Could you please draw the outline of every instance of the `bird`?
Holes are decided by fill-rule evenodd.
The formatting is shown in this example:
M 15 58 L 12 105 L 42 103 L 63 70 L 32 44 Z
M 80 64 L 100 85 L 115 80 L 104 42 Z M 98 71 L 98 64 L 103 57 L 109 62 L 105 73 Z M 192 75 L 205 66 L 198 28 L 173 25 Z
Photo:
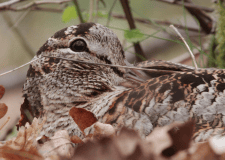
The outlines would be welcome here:
M 205 68 L 196 69 L 192 67 L 167 61 L 159 60 L 150 60 L 135 64 L 130 64 L 126 59 L 123 48 L 118 38 L 114 32 L 101 24 L 95 23 L 80 23 L 82 24 L 67 27 L 57 32 L 45 42 L 43 46 L 38 50 L 35 56 L 36 60 L 31 63 L 27 73 L 27 77 L 23 87 L 23 96 L 28 100 L 33 116 L 41 120 L 45 117 L 47 118 L 40 134 L 49 137 L 53 136 L 56 131 L 61 130 L 67 130 L 70 136 L 76 135 L 81 138 L 85 137 L 84 133 L 82 132 L 69 114 L 72 107 L 81 108 L 93 113 L 99 122 L 110 124 L 118 130 L 124 127 L 135 129 L 143 138 L 152 132 L 154 128 L 168 125 L 176 121 L 185 122 L 191 119 L 195 119 L 195 128 L 193 138 L 196 142 L 203 141 L 212 136 L 221 136 L 225 133 L 224 129 L 225 119 L 225 70 L 221 69 Z M 106 64 L 115 66 L 103 66 L 97 64 Z M 143 70 L 137 70 L 133 67 L 143 68 Z M 88 62 L 86 63 L 80 63 L 77 61 Z M 153 71 L 145 69 L 155 69 Z M 123 68 L 127 66 L 132 68 Z

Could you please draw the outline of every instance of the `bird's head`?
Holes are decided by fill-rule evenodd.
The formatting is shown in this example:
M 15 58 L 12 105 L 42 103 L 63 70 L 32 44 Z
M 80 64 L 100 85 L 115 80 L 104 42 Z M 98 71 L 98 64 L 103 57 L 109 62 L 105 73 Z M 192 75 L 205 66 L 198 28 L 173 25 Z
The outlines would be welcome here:
M 24 96 L 27 97 L 31 104 L 35 108 L 44 108 L 34 106 L 47 106 L 52 103 L 62 103 L 66 104 L 86 101 L 98 97 L 104 93 L 117 90 L 118 86 L 133 87 L 135 82 L 127 80 L 127 75 L 136 76 L 128 69 L 119 67 L 105 66 L 95 64 L 81 63 L 70 60 L 88 62 L 126 66 L 128 63 L 125 58 L 124 52 L 121 44 L 114 32 L 102 25 L 93 23 L 85 23 L 65 28 L 57 32 L 45 42 L 45 43 L 38 51 L 35 57 L 37 60 L 32 62 L 27 73 L 27 79 L 23 89 Z
M 48 74 L 52 72 L 56 69 L 58 65 L 61 61 L 63 67 L 69 69 L 74 67 L 81 70 L 82 69 L 84 70 L 89 68 L 100 70 L 108 70 L 105 72 L 109 73 L 111 71 L 113 75 L 112 83 L 116 84 L 120 83 L 121 78 L 116 78 L 117 76 L 122 78 L 127 71 L 126 69 L 118 67 L 107 67 L 103 66 L 99 67 L 92 65 L 91 66 L 87 64 L 79 67 L 80 63 L 75 66 L 75 62 L 70 62 L 63 60 L 57 59 L 60 57 L 65 58 L 72 60 L 77 60 L 82 61 L 109 64 L 126 66 L 125 65 L 129 63 L 126 60 L 124 52 L 121 44 L 119 40 L 116 35 L 111 30 L 104 26 L 100 24 L 92 23 L 83 23 L 78 25 L 65 28 L 57 32 L 45 42 L 45 44 L 40 48 L 35 57 L 40 58 L 37 62 L 33 62 L 28 72 L 27 76 L 34 76 L 35 73 L 43 75 Z M 43 56 L 58 57 L 58 58 L 48 58 Z

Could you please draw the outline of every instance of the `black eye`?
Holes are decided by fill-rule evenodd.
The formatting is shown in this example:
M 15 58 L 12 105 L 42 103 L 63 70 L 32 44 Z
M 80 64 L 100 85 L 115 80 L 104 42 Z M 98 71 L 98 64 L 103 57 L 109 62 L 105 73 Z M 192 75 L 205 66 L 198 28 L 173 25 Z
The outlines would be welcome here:
M 75 41 L 71 43 L 70 48 L 72 50 L 76 52 L 81 52 L 86 50 L 87 49 L 87 45 L 85 41 L 80 39 L 76 40 Z

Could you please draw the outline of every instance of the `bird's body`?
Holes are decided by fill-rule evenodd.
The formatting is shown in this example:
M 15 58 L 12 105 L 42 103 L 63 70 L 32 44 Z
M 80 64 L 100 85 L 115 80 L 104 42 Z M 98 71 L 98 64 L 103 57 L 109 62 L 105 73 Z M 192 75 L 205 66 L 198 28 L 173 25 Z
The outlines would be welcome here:
M 99 65 L 86 64 L 55 58 L 46 57 L 44 56 L 58 57 L 89 62 L 111 64 L 125 66 L 132 66 L 125 59 L 123 48 L 115 34 L 107 28 L 99 24 L 89 23 L 85 23 L 77 26 L 72 26 L 55 33 L 40 49 L 37 53 L 36 58 L 40 58 L 31 64 L 27 74 L 27 80 L 24 86 L 24 95 L 29 101 L 34 116 L 40 119 L 46 115 L 47 118 L 41 134 L 48 136 L 53 136 L 55 131 L 64 129 L 68 131 L 70 135 L 76 135 L 83 138 L 83 134 L 68 113 L 72 107 L 82 108 L 92 112 L 100 122 L 112 124 L 116 128 L 120 128 L 124 126 L 135 129 L 143 136 L 148 135 L 155 127 L 169 124 L 175 121 L 185 122 L 192 118 L 196 120 L 195 136 L 194 138 L 198 141 L 204 140 L 212 135 L 221 135 L 224 133 L 225 115 L 225 84 L 224 80 L 225 76 L 225 71 L 216 69 L 205 69 L 195 70 L 191 67 L 184 66 L 168 62 L 160 61 L 140 63 L 138 67 L 159 69 L 159 73 L 153 73 L 146 71 L 136 71 L 119 67 L 107 67 Z M 173 70 L 175 73 L 167 72 L 161 72 L 161 70 Z

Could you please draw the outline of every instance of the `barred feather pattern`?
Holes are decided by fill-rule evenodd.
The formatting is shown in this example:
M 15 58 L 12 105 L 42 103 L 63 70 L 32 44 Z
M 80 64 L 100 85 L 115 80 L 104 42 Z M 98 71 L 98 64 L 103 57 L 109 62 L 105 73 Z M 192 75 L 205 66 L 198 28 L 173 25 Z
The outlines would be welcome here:
M 70 135 L 76 135 L 83 139 L 83 134 L 68 113 L 72 107 L 83 108 L 93 113 L 100 122 L 111 124 L 118 130 L 124 126 L 137 130 L 142 137 L 149 135 L 154 128 L 167 125 L 175 121 L 184 122 L 193 119 L 196 121 L 195 131 L 193 139 L 196 141 L 203 141 L 207 139 L 211 136 L 220 136 L 224 135 L 225 113 L 225 71 L 217 69 L 203 69 L 195 70 L 191 67 L 166 61 L 147 61 L 135 65 L 139 67 L 158 69 L 159 73 L 152 73 L 149 71 L 139 71 L 144 76 L 140 77 L 130 70 L 118 67 L 108 67 L 97 65 L 78 63 L 57 58 L 58 57 L 81 61 L 120 65 L 124 66 L 128 65 L 133 66 L 126 61 L 123 49 L 116 35 L 109 29 L 99 24 L 91 23 L 85 23 L 78 25 L 65 28 L 57 32 L 51 37 L 46 42 L 39 50 L 34 58 L 40 58 L 31 64 L 27 74 L 27 79 L 24 85 L 23 90 L 24 95 L 28 100 L 32 109 L 33 115 L 41 120 L 45 115 L 47 119 L 40 135 L 44 135 L 50 137 L 54 135 L 55 131 L 64 129 L 68 131 Z M 69 44 L 78 39 L 82 39 L 87 45 L 87 49 L 81 52 L 72 51 Z M 163 69 L 163 70 L 179 71 L 175 73 L 159 72 Z M 142 82 L 126 78 L 130 75 L 139 80 L 142 79 Z M 123 85 L 127 83 L 135 85 Z M 147 75 L 148 80 L 144 79 Z M 50 56 L 55 58 L 44 57 Z

